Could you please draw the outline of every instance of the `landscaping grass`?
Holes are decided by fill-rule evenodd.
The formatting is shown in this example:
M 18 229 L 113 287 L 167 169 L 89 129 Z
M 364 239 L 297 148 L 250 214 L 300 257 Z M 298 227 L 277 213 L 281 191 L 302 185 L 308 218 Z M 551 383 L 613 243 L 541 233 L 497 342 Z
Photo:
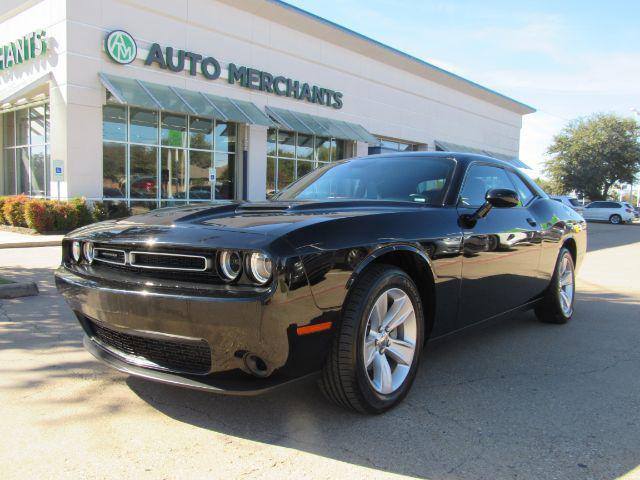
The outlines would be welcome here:
M 8 284 L 15 283 L 11 281 L 4 278 L 0 277 L 0 285 Z

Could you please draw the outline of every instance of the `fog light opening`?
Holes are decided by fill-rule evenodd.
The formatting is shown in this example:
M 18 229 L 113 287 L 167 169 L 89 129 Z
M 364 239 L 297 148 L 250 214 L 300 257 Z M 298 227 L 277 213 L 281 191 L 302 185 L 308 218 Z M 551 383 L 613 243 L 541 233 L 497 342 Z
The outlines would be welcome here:
M 256 355 L 251 353 L 247 353 L 244 357 L 244 362 L 245 366 L 249 372 L 255 376 L 263 378 L 267 376 L 267 366 L 265 362 L 261 358 Z

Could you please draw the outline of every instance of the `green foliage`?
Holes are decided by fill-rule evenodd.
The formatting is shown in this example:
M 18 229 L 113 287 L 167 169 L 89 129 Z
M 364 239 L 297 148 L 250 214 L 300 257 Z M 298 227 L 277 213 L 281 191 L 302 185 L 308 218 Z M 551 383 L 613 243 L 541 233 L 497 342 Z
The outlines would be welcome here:
M 3 210 L 6 197 L 0 197 L 0 225 L 8 225 L 8 223 L 4 216 Z
M 93 207 L 93 219 L 97 222 L 103 221 L 108 219 L 108 212 L 107 208 L 105 204 L 101 202 L 96 202 Z
M 19 227 L 27 227 L 26 221 L 24 215 L 24 207 L 25 203 L 28 199 L 28 197 L 24 195 L 17 195 L 19 196 L 6 197 L 4 201 L 3 212 L 4 217 L 8 225 Z
M 77 228 L 79 219 L 77 210 L 75 206 L 68 202 L 53 202 L 52 206 L 53 216 L 53 230 L 57 232 L 68 232 L 76 228 Z
M 547 194 L 552 195 L 562 195 L 566 193 L 562 185 L 555 181 L 539 177 L 534 180 L 536 184 L 542 188 Z
M 566 192 L 575 190 L 593 200 L 606 199 L 611 188 L 618 182 L 630 183 L 640 170 L 640 145 L 638 141 L 640 126 L 635 120 L 612 114 L 599 113 L 587 118 L 583 118 L 572 121 L 558 134 L 554 137 L 552 145 L 548 149 L 548 154 L 554 156 L 545 163 L 545 171 L 551 182 L 560 186 Z
M 78 227 L 83 226 L 94 223 L 94 219 L 92 213 L 88 207 L 84 198 L 74 198 L 69 201 L 69 204 L 73 206 L 76 210 L 78 218 Z
M 0 224 L 31 228 L 39 233 L 57 232 L 66 233 L 79 227 L 99 221 L 126 217 L 132 214 L 125 202 L 96 202 L 92 211 L 88 207 L 84 198 L 76 198 L 67 202 L 30 198 L 24 195 L 0 197 Z
M 125 202 L 109 202 L 105 203 L 101 202 L 96 202 L 93 207 L 93 217 L 96 222 L 105 220 L 123 218 L 131 215 L 131 211 L 127 206 Z
M 54 221 L 53 206 L 52 202 L 40 199 L 32 199 L 25 202 L 24 207 L 24 215 L 27 226 L 39 233 L 43 233 L 52 231 L 54 227 Z

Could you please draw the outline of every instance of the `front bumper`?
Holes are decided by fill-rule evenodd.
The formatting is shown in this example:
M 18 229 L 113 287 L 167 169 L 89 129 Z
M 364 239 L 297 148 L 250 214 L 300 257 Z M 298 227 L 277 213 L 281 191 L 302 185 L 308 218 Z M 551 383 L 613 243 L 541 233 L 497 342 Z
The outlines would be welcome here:
M 267 292 L 241 297 L 221 294 L 211 295 L 185 294 L 179 291 L 163 292 L 104 283 L 97 279 L 83 277 L 62 266 L 55 272 L 56 286 L 78 318 L 86 333 L 85 346 L 94 356 L 114 368 L 127 373 L 162 382 L 221 393 L 244 394 L 258 393 L 317 370 L 324 360 L 330 339 L 329 331 L 303 338 L 295 336 L 296 327 L 326 320 L 324 314 L 315 306 L 308 287 L 292 291 L 274 288 Z M 208 370 L 199 374 L 186 373 L 149 362 L 137 362 L 102 343 L 88 324 L 96 324 L 135 338 L 160 338 L 206 342 L 210 350 L 211 359 Z M 266 367 L 261 378 L 249 375 L 244 358 L 249 352 L 263 360 Z
M 179 386 L 218 394 L 244 396 L 251 396 L 265 393 L 276 388 L 314 375 L 313 372 L 302 376 L 292 377 L 277 375 L 265 378 L 256 378 L 240 371 L 236 371 L 206 376 L 182 375 L 140 367 L 124 361 L 103 348 L 86 334 L 82 342 L 86 349 L 97 359 L 106 365 L 119 371 L 130 375 L 170 385 Z

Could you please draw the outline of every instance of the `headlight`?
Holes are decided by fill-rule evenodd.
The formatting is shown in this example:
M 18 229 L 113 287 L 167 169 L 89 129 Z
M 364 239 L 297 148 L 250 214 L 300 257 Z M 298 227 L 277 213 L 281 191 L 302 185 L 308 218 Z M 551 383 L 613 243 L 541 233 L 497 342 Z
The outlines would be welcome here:
M 92 242 L 87 242 L 83 244 L 83 252 L 85 260 L 90 264 L 92 264 L 94 259 L 94 247 Z
M 82 251 L 81 244 L 79 241 L 74 241 L 72 244 L 72 255 L 73 259 L 76 263 L 80 263 Z
M 226 280 L 235 280 L 240 275 L 242 267 L 242 260 L 239 252 L 225 250 L 219 253 L 219 267 L 221 273 Z
M 249 262 L 251 276 L 258 284 L 264 284 L 268 282 L 272 274 L 272 261 L 265 253 L 255 252 L 250 255 Z

